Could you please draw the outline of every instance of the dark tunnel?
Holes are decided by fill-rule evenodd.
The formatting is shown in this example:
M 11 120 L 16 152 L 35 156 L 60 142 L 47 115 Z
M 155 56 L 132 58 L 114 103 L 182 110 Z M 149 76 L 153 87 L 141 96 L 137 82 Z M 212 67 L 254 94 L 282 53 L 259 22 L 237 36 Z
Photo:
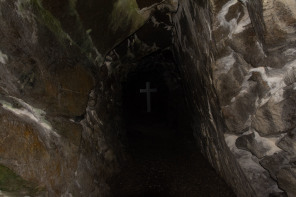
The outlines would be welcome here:
M 110 184 L 113 196 L 185 196 L 197 196 L 203 193 L 204 197 L 209 190 L 208 186 L 214 184 L 219 186 L 211 192 L 219 196 L 223 191 L 226 196 L 233 196 L 232 191 L 228 188 L 223 180 L 218 177 L 214 170 L 199 151 L 193 136 L 193 132 L 190 126 L 190 111 L 186 102 L 182 79 L 178 66 L 171 51 L 169 50 L 162 50 L 141 58 L 137 63 L 135 67 L 129 71 L 126 78 L 122 83 L 122 90 L 123 116 L 125 124 L 126 134 L 126 140 L 124 143 L 128 157 L 127 161 L 122 165 L 121 172 L 112 179 Z M 195 187 L 198 181 L 206 177 L 208 178 L 204 187 Z M 150 92 L 150 103 L 149 105 L 147 100 L 147 91 Z M 147 107 L 151 104 L 151 110 Z

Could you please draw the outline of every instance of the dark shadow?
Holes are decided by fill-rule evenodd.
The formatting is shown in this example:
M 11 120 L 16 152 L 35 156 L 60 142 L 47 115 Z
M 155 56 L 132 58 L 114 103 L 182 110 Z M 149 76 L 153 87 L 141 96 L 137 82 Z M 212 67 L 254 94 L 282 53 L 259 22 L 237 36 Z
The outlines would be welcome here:
M 233 196 L 232 192 L 218 175 L 199 151 L 194 139 L 190 126 L 189 111 L 186 104 L 182 86 L 177 68 L 169 54 L 154 54 L 141 61 L 133 71 L 129 73 L 127 78 L 123 85 L 123 115 L 126 125 L 126 146 L 129 157 L 126 163 L 122 166 L 121 173 L 114 177 L 111 184 L 110 183 L 113 196 L 124 197 L 155 197 L 160 196 L 167 197 L 172 196 L 176 197 L 180 196 Z M 151 92 L 151 112 L 147 112 L 147 98 L 145 93 L 140 93 L 140 89 L 146 89 L 146 82 L 150 82 L 150 87 L 158 92 Z
M 167 112 L 168 108 L 167 104 L 168 96 L 168 88 L 163 79 L 163 73 L 158 70 L 150 70 L 148 71 L 138 72 L 134 72 L 129 74 L 128 79 L 124 86 L 123 102 L 124 104 L 124 117 L 128 125 L 137 124 L 144 124 L 160 122 L 167 122 Z M 151 90 L 156 90 L 156 92 L 150 92 L 151 104 L 151 112 L 147 112 L 147 93 L 143 92 L 141 94 L 140 90 L 146 90 L 146 83 L 148 82 Z

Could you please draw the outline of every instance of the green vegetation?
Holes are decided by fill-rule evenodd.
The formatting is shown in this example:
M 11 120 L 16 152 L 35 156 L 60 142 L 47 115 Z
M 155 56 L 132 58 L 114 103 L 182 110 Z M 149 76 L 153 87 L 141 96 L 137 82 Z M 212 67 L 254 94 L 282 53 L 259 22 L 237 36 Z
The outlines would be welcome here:
M 29 195 L 33 196 L 35 195 L 41 191 L 39 188 L 31 186 L 34 185 L 24 180 L 19 176 L 14 173 L 13 171 L 6 167 L 2 165 L 0 165 L 0 190 L 2 191 L 11 193 L 15 195 L 16 196 L 25 195 Z
M 89 59 L 90 60 L 95 62 L 100 63 L 102 62 L 102 58 L 100 53 L 96 50 L 90 37 L 84 29 L 76 11 L 76 6 L 77 0 L 69 0 L 69 7 L 68 14 L 74 16 L 76 16 L 76 23 L 77 31 L 78 31 L 82 32 L 83 30 L 82 37 L 83 41 L 81 45 L 77 45 L 77 44 L 69 35 L 69 34 L 64 31 L 60 22 L 57 18 L 56 18 L 47 10 L 42 6 L 41 0 L 30 0 L 30 2 L 33 7 L 34 11 L 37 16 L 36 18 L 40 23 L 45 25 L 50 31 L 54 33 L 56 37 L 59 41 L 63 45 L 68 43 L 77 47 L 81 50 L 82 53 L 86 54 L 86 55 Z
M 48 10 L 42 5 L 42 0 L 18 0 L 17 2 L 18 14 L 27 19 L 32 20 L 33 17 L 39 24 L 45 26 L 49 31 L 53 33 L 60 44 L 66 48 L 70 45 L 79 48 L 82 54 L 85 54 L 88 59 L 98 65 L 101 65 L 103 61 L 103 58 L 99 51 L 95 47 L 93 42 L 91 36 L 90 37 L 91 30 L 85 30 L 76 9 L 77 0 L 68 0 L 68 9 L 64 10 L 66 12 L 65 15 L 74 16 L 76 31 L 81 36 L 76 36 L 75 38 L 71 37 L 70 32 L 66 32 L 63 27 L 63 25 L 59 19 L 57 18 Z
M 37 19 L 40 23 L 45 25 L 50 31 L 54 33 L 61 43 L 63 43 L 67 40 L 70 41 L 71 44 L 75 44 L 74 43 L 68 34 L 65 32 L 64 31 L 59 20 L 58 20 L 47 10 L 42 6 L 41 0 L 30 0 L 31 5 L 32 5 L 34 10 L 36 13 L 37 17 L 36 17 Z
M 18 14 L 22 16 L 24 18 L 32 18 L 32 14 L 29 14 L 32 9 L 35 15 L 35 19 L 40 23 L 46 26 L 50 31 L 54 33 L 61 43 L 64 43 L 66 39 L 72 43 L 71 39 L 66 32 L 64 32 L 60 23 L 51 13 L 42 6 L 42 0 L 18 0 L 16 4 L 17 4 Z

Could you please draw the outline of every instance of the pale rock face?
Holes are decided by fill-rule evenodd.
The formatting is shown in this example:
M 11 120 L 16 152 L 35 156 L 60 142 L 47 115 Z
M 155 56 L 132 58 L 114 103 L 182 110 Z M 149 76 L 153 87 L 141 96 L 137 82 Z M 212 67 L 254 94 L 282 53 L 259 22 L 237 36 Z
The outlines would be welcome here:
M 213 7 L 215 8 L 213 34 L 215 38 L 218 50 L 214 64 L 212 64 L 214 83 L 228 130 L 236 137 L 236 144 L 229 147 L 240 148 L 252 155 L 270 174 L 269 179 L 275 179 L 282 190 L 293 197 L 295 193 L 291 186 L 294 182 L 294 172 L 290 169 L 294 160 L 293 156 L 296 152 L 294 148 L 294 135 L 291 131 L 296 128 L 296 94 L 295 81 L 296 51 L 294 47 L 296 38 L 296 1 L 289 0 L 238 1 L 231 0 L 222 2 L 213 1 Z M 232 148 L 232 152 L 239 158 L 245 154 Z M 229 133 L 225 141 L 229 141 Z M 284 166 L 289 168 L 280 170 Z M 288 157 L 284 151 L 289 152 Z M 239 18 L 240 22 L 234 22 Z
M 8 56 L 4 54 L 0 51 L 0 63 L 5 64 L 6 64 L 8 60 Z
M 217 67 L 216 74 L 220 75 L 223 74 L 227 74 L 231 68 L 232 68 L 234 63 L 236 62 L 233 55 L 233 51 L 229 56 L 224 57 L 217 60 L 217 65 L 224 65 L 222 66 Z
M 293 0 L 264 0 L 263 3 L 263 8 L 264 12 L 263 13 L 264 21 L 266 26 L 267 34 L 266 40 L 268 44 L 284 45 L 284 43 L 282 42 L 289 41 L 295 41 L 296 38 L 294 34 L 295 34 L 296 30 L 295 24 L 296 20 L 296 12 L 295 8 L 296 6 L 296 2 Z
M 238 136 L 230 134 L 225 134 L 225 139 L 226 143 L 230 149 L 241 166 L 246 176 L 247 176 L 256 192 L 256 195 L 261 196 L 267 197 L 272 193 L 277 193 L 282 191 L 278 188 L 277 184 L 274 180 L 270 179 L 268 172 L 260 165 L 258 159 L 254 156 L 248 151 L 242 150 L 238 148 L 237 149 L 236 143 Z
M 252 122 L 252 126 L 259 132 L 263 135 L 275 134 L 282 133 L 288 130 L 289 129 L 293 126 L 289 124 L 284 124 L 286 123 L 282 121 L 283 107 L 283 103 L 277 104 L 271 103 L 273 102 L 269 102 L 266 105 L 258 109 L 256 113 Z
M 281 151 L 281 149 L 276 146 L 276 142 L 278 141 L 278 138 L 266 138 L 262 137 L 255 131 L 250 134 L 240 136 L 236 141 L 236 146 L 241 149 L 249 151 L 253 154 L 258 158 L 261 159 L 265 156 L 269 156 Z
M 226 180 L 234 189 L 238 196 L 255 196 L 253 186 L 248 180 L 238 162 L 227 148 L 226 143 L 220 140 L 223 136 L 224 125 L 221 124 L 221 113 L 217 106 L 217 96 L 223 98 L 223 102 L 230 102 L 235 92 L 228 93 L 226 100 L 223 95 L 216 95 L 211 85 L 222 84 L 222 80 L 218 82 L 217 78 L 212 79 L 210 65 L 219 72 L 212 75 L 221 76 L 231 73 L 235 79 L 228 77 L 231 80 L 237 81 L 237 85 L 235 90 L 239 90 L 239 85 L 243 80 L 244 72 L 245 68 L 241 69 L 241 66 L 233 61 L 242 60 L 241 56 L 237 55 L 237 51 L 231 49 L 223 51 L 222 55 L 217 58 L 214 54 L 218 51 L 212 50 L 212 47 L 216 49 L 224 48 L 222 44 L 216 48 L 215 43 L 215 36 L 219 33 L 211 31 L 214 29 L 223 33 L 218 36 L 225 40 L 239 35 L 243 33 L 234 34 L 227 32 L 232 25 L 236 26 L 239 21 L 235 15 L 234 20 L 229 23 L 229 17 L 226 13 L 226 10 L 232 10 L 232 5 L 226 5 L 223 11 L 218 10 L 219 6 L 215 6 L 215 13 L 220 13 L 220 21 L 215 17 L 213 17 L 216 27 L 211 27 L 211 14 L 209 1 L 196 1 L 186 0 L 181 2 L 177 13 L 174 19 L 176 31 L 175 42 L 175 52 L 181 60 L 180 68 L 184 71 L 185 78 L 184 83 L 190 88 L 186 95 L 189 103 L 192 103 L 192 110 L 195 113 L 193 123 L 194 135 L 202 152 L 212 165 Z M 214 59 L 220 60 L 226 67 L 219 67 L 219 65 L 213 63 Z M 239 6 L 241 5 L 231 0 L 230 4 Z M 235 78 L 235 75 L 242 71 L 242 74 Z M 219 93 L 224 92 L 224 90 L 219 90 Z M 224 2 L 219 1 L 221 6 Z M 249 157 L 252 154 L 248 153 Z
M 217 17 L 219 24 L 218 28 L 222 26 L 223 27 L 228 29 L 229 31 L 228 37 L 231 38 L 232 38 L 233 35 L 238 34 L 244 31 L 246 27 L 247 26 L 251 23 L 246 7 L 243 8 L 243 13 L 239 13 L 236 18 L 231 19 L 230 22 L 227 18 L 226 20 L 226 15 L 228 14 L 230 7 L 234 6 L 240 2 L 237 0 L 232 0 L 230 1 L 229 1 L 223 6 L 221 10 L 218 14 Z
M 291 129 L 295 128 L 295 122 L 291 121 L 291 117 L 295 112 L 295 100 L 292 95 L 295 95 L 294 89 L 288 92 L 290 86 L 294 83 L 295 79 L 294 72 L 295 74 L 295 61 L 292 61 L 284 66 L 282 69 L 275 69 L 267 68 L 259 70 L 257 69 L 262 77 L 264 83 L 267 84 L 269 90 L 265 94 L 262 98 L 257 100 L 257 106 L 258 108 L 253 118 L 252 125 L 261 135 L 276 134 L 286 132 Z

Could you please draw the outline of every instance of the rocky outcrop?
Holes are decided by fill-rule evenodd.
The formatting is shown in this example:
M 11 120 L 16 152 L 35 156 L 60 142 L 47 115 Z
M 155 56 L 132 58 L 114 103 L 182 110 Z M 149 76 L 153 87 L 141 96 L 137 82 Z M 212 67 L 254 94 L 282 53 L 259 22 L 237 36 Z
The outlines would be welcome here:
M 0 104 L 0 148 L 0 163 L 8 167 L 27 181 L 31 182 L 34 187 L 41 188 L 42 195 L 57 196 L 67 195 L 90 196 L 105 196 L 109 194 L 109 189 L 106 180 L 118 170 L 118 163 L 125 158 L 120 141 L 124 134 L 121 113 L 121 82 L 117 77 L 124 78 L 127 73 L 122 71 L 118 65 L 128 65 L 124 59 L 140 58 L 157 50 L 166 47 L 171 41 L 171 27 L 164 23 L 158 23 L 158 18 L 166 15 L 161 13 L 152 18 L 153 23 L 147 23 L 147 29 L 158 25 L 167 41 L 153 44 L 153 39 L 147 39 L 147 44 L 139 40 L 148 35 L 145 31 L 139 32 L 119 47 L 124 45 L 135 49 L 129 52 L 123 47 L 123 60 L 117 59 L 118 53 L 112 49 L 141 27 L 154 11 L 165 9 L 172 10 L 176 9 L 175 2 L 168 2 L 164 3 L 150 2 L 151 7 L 140 10 L 136 1 L 109 1 L 104 3 L 95 1 L 63 1 L 59 2 L 48 0 L 43 1 L 35 0 L 22 0 L 6 1 L 0 1 Z
M 269 171 L 270 175 L 289 196 L 296 196 L 295 192 L 287 182 L 293 182 L 291 166 L 295 152 L 293 148 L 293 130 L 296 126 L 294 119 L 296 113 L 295 106 L 295 79 L 294 75 L 296 54 L 294 49 L 295 41 L 295 2 L 278 0 L 272 1 L 243 1 L 231 0 L 224 3 L 213 1 L 214 12 L 213 17 L 213 34 L 217 45 L 216 62 L 213 66 L 214 83 L 221 106 L 225 121 L 230 133 L 225 136 L 233 135 L 237 137 L 236 147 L 250 152 L 255 158 L 255 162 L 260 164 Z M 269 196 L 266 192 L 258 190 L 257 191 L 258 196 Z M 273 182 L 269 187 L 276 189 Z M 236 153 L 237 160 L 242 156 Z M 264 184 L 260 180 L 258 184 Z M 289 152 L 288 156 L 285 151 Z M 278 189 L 273 192 L 277 193 Z
M 42 190 L 44 195 L 55 196 L 78 194 L 82 196 L 94 195 L 92 196 L 107 195 L 108 187 L 105 182 L 108 177 L 116 171 L 117 156 L 122 154 L 114 150 L 119 149 L 113 135 L 117 130 L 113 127 L 116 117 L 105 116 L 110 100 L 114 92 L 105 92 L 105 101 L 96 96 L 96 84 L 110 83 L 108 76 L 104 71 L 105 67 L 99 67 L 103 64 L 102 54 L 107 53 L 95 46 L 87 30 L 83 28 L 83 23 L 76 9 L 74 1 L 57 2 L 51 1 L 0 1 L 0 37 L 0 122 L 1 126 L 0 137 L 0 163 L 8 167 L 23 178 Z M 101 110 L 96 110 L 97 115 L 91 110 L 94 105 Z M 95 100 L 89 95 L 95 91 Z
M 223 122 L 221 114 L 219 110 L 218 99 L 215 93 L 211 71 L 211 65 L 214 64 L 214 49 L 215 44 L 213 38 L 211 23 L 210 4 L 206 1 L 194 1 L 188 0 L 180 2 L 179 10 L 174 17 L 174 21 L 176 28 L 174 40 L 175 48 L 175 53 L 180 65 L 181 76 L 186 88 L 186 95 L 189 105 L 192 110 L 192 115 L 191 123 L 194 130 L 194 134 L 198 142 L 202 152 L 221 176 L 231 185 L 238 196 L 256 196 L 253 188 L 243 172 L 241 167 L 228 149 L 223 136 L 226 128 Z M 222 63 L 227 60 L 221 60 Z

